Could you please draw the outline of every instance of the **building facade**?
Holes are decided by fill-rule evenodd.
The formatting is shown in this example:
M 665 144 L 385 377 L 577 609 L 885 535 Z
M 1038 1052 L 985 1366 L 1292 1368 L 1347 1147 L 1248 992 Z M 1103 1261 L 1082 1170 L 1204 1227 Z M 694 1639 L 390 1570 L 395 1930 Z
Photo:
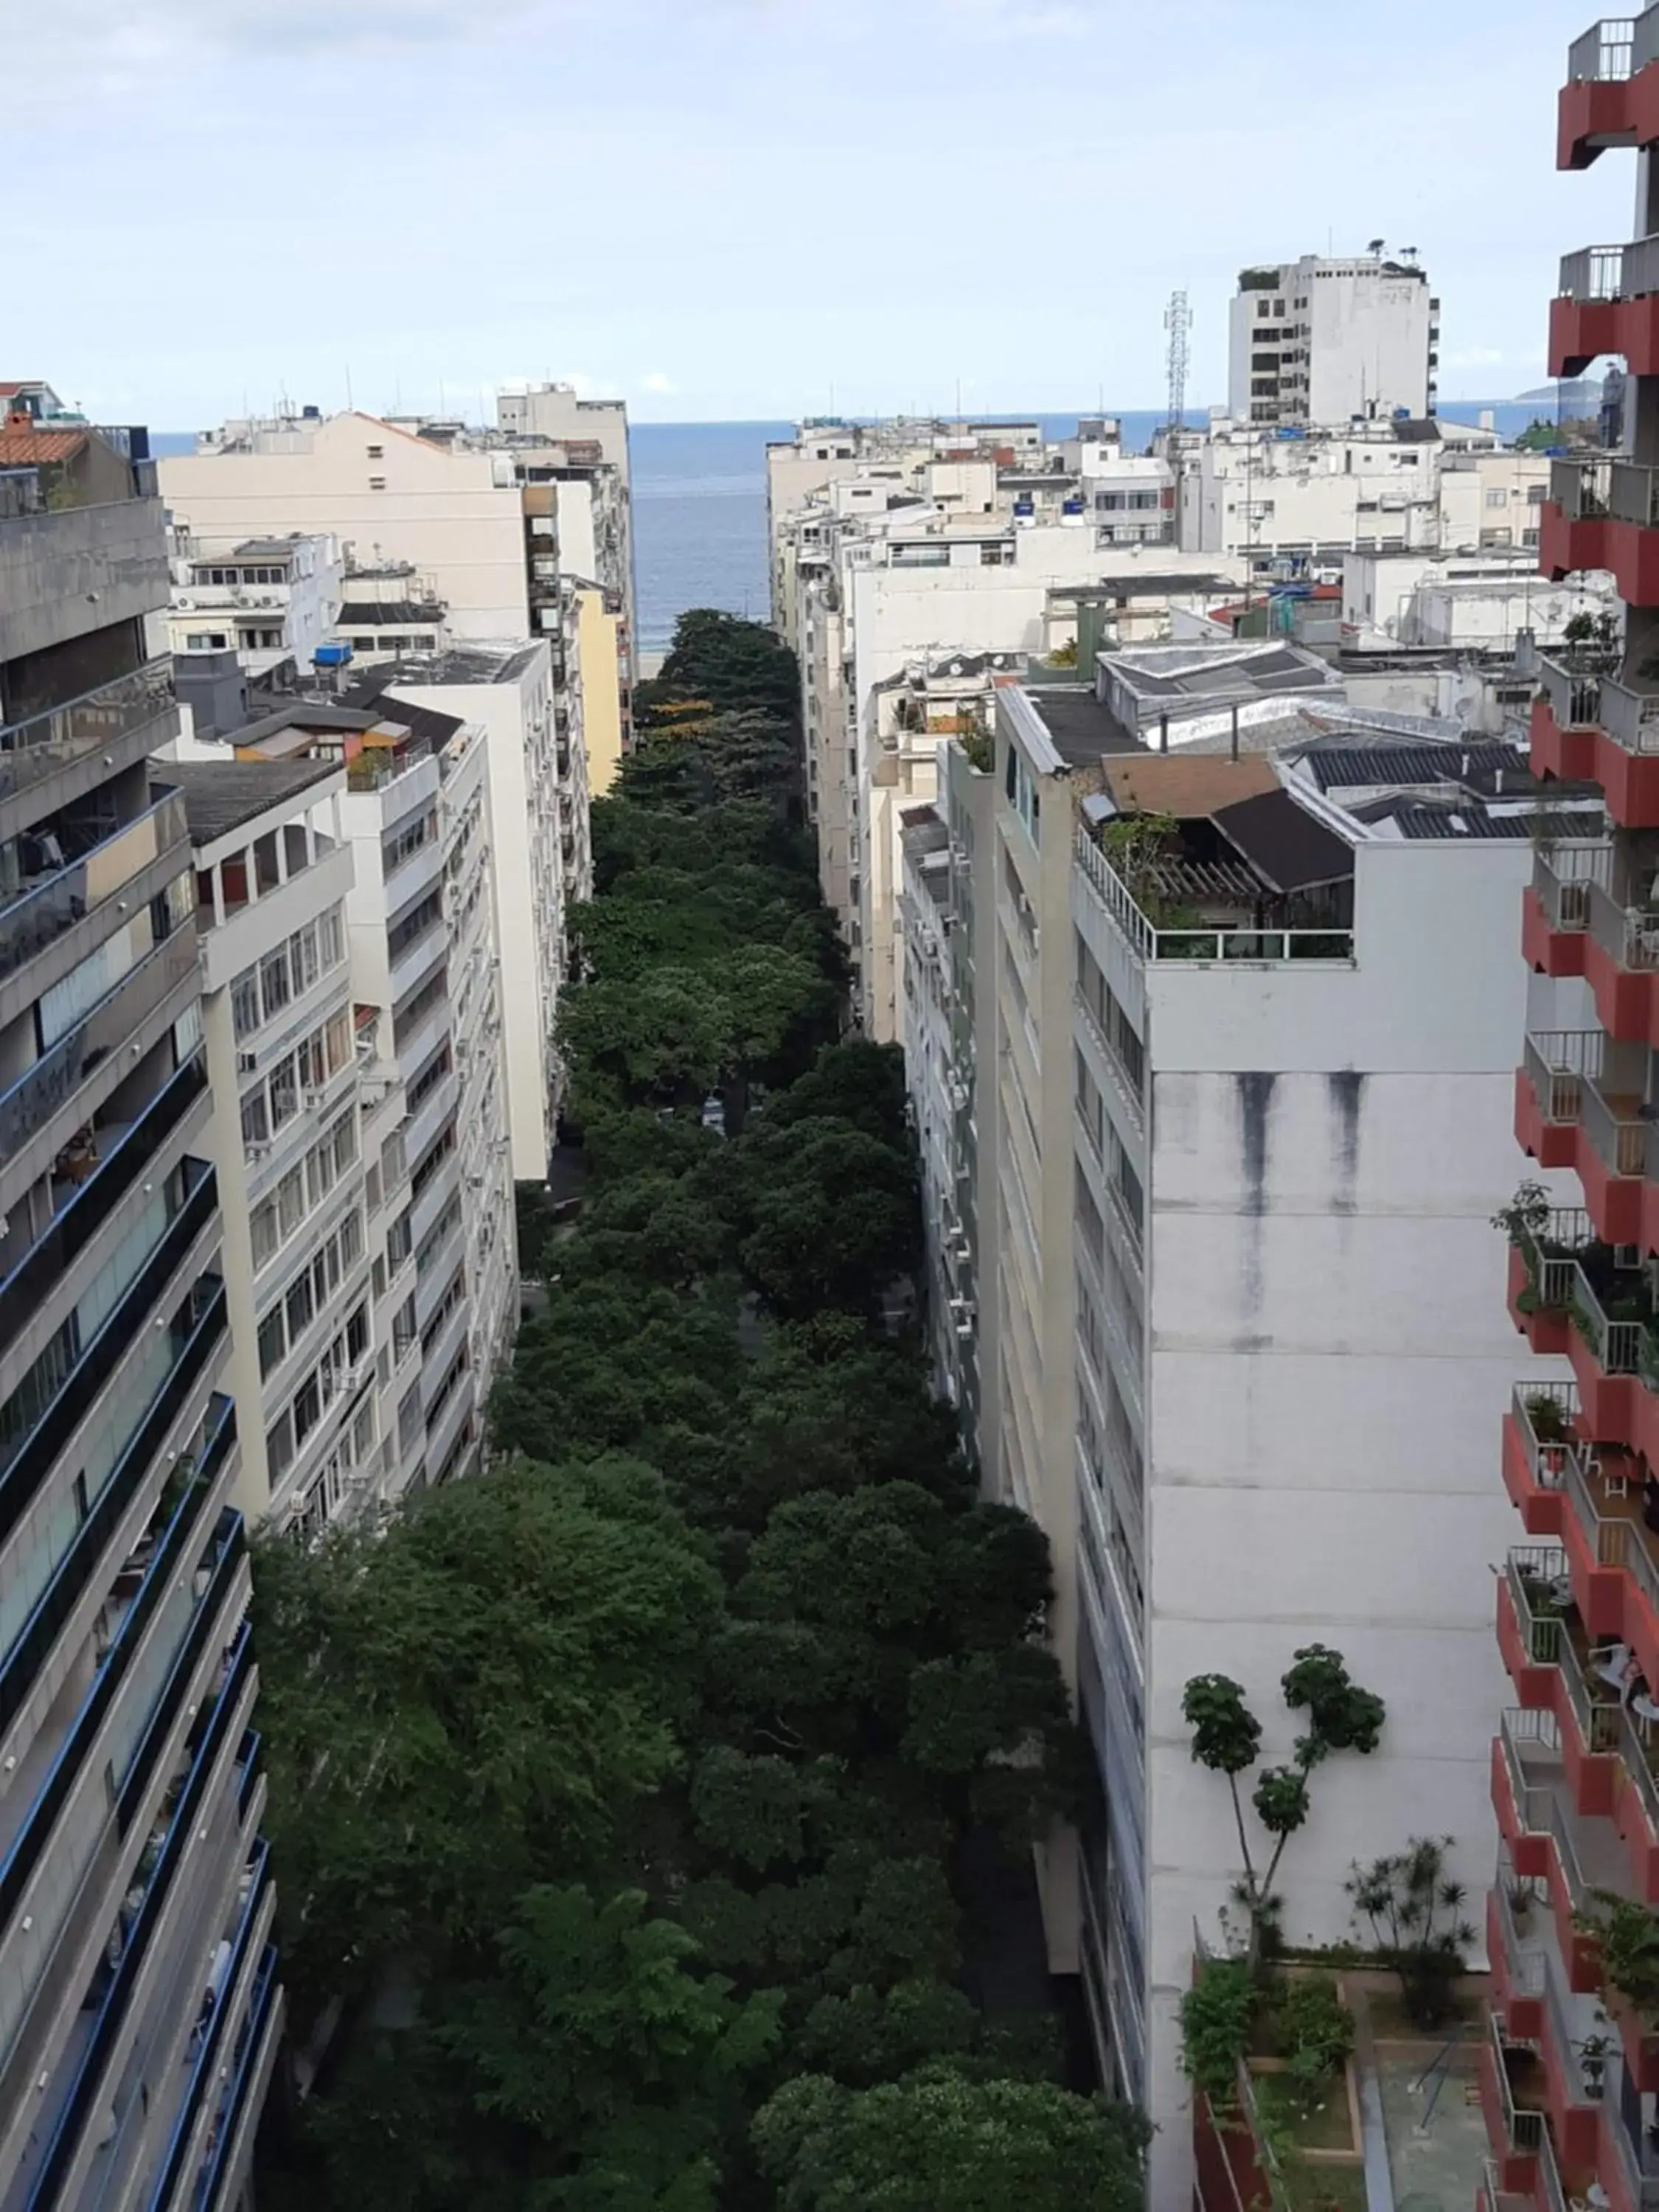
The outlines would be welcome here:
M 338 547 L 328 537 L 293 537 L 224 542 L 196 540 L 185 530 L 173 532 L 172 585 L 167 624 L 169 644 L 173 654 L 235 651 L 241 668 L 252 677 L 264 676 L 287 661 L 308 672 L 318 650 L 333 638 L 342 608 L 344 569 Z
M 1427 276 L 1413 260 L 1386 258 L 1380 246 L 1364 256 L 1346 258 L 1304 256 L 1297 263 L 1251 267 L 1243 271 L 1230 313 L 1229 412 L 1237 421 L 1273 425 L 1345 424 L 1357 418 L 1430 416 L 1435 410 L 1440 303 L 1431 296 Z
M 258 1748 L 235 1414 L 228 1390 L 222 1198 L 206 1139 L 210 1108 L 189 842 L 183 801 L 150 763 L 178 727 L 168 664 L 146 658 L 146 623 L 167 605 L 167 546 L 161 505 L 100 458 L 100 498 L 60 506 L 27 468 L 0 486 L 0 1212 L 5 1231 L 0 1294 L 0 1619 L 5 1622 L 0 1795 L 5 1851 L 0 1934 L 0 2199 L 9 2208 L 123 2203 L 222 2208 L 246 2203 L 253 2138 L 282 2026 Z
M 1378 1753 L 1324 1769 L 1281 1882 L 1291 1940 L 1330 1943 L 1348 1935 L 1350 1865 L 1420 1833 L 1451 1834 L 1457 1877 L 1476 1885 L 1494 1848 L 1485 1736 L 1503 1681 L 1490 1656 L 1490 1573 L 1504 1521 L 1480 1462 L 1517 1376 L 1512 1340 L 1487 1311 L 1505 1263 L 1489 1220 L 1512 1188 L 1513 1051 L 1504 1025 L 1524 1013 L 1525 981 L 1490 953 L 1534 868 L 1534 836 L 1594 834 L 1595 805 L 1564 800 L 1546 822 L 1516 749 L 1416 740 L 1326 702 L 1316 714 L 1348 726 L 1285 754 L 1146 749 L 1094 691 L 1029 678 L 995 695 L 994 754 L 976 767 L 953 739 L 941 781 L 949 890 L 936 925 L 906 936 L 907 991 L 949 958 L 955 1054 L 941 1078 L 913 1053 L 929 1236 L 931 1335 L 988 1488 L 1031 1510 L 1051 1537 L 1059 1594 L 1051 1628 L 1103 1776 L 1100 1820 L 1038 1854 L 1051 1965 L 1080 1975 L 1106 2077 L 1154 2119 L 1152 2203 L 1186 2202 L 1193 2187 L 1191 2113 L 1180 2060 L 1179 2002 L 1194 1974 L 1194 1927 L 1213 1943 L 1241 1869 L 1225 1789 L 1194 1763 L 1180 1700 L 1190 1676 L 1219 1670 L 1239 1680 L 1264 1728 L 1264 1759 L 1289 1753 L 1295 1726 L 1277 1691 L 1295 1650 L 1318 1641 L 1336 1648 L 1389 1711 Z M 912 899 L 936 839 L 915 812 L 905 822 Z M 1562 1364 L 1542 1354 L 1525 1371 L 1553 1389 Z M 1136 817 L 1154 824 L 1156 859 L 1138 851 Z
M 1518 1387 L 1503 1437 L 1502 1483 L 1513 1509 L 1498 1594 L 1498 1640 L 1512 1685 L 1492 1753 L 1492 1784 L 1501 1840 L 1486 1903 L 1494 1997 L 1484 2070 L 1492 2212 L 1521 2201 L 1585 2201 L 1637 2212 L 1659 2200 L 1659 2057 L 1650 2013 L 1620 1987 L 1620 1956 L 1659 1909 L 1659 1778 L 1651 1722 L 1659 1656 L 1655 1255 L 1659 1252 L 1652 1120 L 1656 1089 L 1650 915 L 1659 810 L 1651 659 L 1659 604 L 1651 501 L 1659 368 L 1644 270 L 1656 224 L 1654 147 L 1659 143 L 1659 9 L 1593 26 L 1572 46 L 1559 106 L 1559 166 L 1583 169 L 1612 147 L 1638 149 L 1633 242 L 1568 256 L 1551 316 L 1551 371 L 1573 374 L 1602 352 L 1626 358 L 1625 452 L 1556 462 L 1542 518 L 1540 565 L 1551 578 L 1608 570 L 1624 605 L 1601 642 L 1546 656 L 1532 732 L 1534 767 L 1547 778 L 1592 777 L 1606 798 L 1605 836 L 1540 847 L 1522 928 L 1532 994 L 1516 1098 L 1520 1172 L 1552 1190 L 1523 1190 L 1512 1216 L 1510 1311 L 1530 1343 L 1565 1355 L 1562 1380 L 1546 1391 Z

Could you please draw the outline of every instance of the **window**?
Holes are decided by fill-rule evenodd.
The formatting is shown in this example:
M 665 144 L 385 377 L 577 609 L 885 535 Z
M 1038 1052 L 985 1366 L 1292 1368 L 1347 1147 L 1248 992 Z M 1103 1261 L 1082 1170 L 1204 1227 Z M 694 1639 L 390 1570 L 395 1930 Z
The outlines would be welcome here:
M 321 963 L 325 972 L 339 964 L 345 957 L 344 927 L 342 908 L 337 905 L 321 916 L 318 924 Z
M 270 1144 L 270 1132 L 264 1091 L 262 1085 L 242 1100 L 240 1114 L 241 1131 L 246 1154 Z
M 291 992 L 287 947 L 286 944 L 268 955 L 261 964 L 260 975 L 264 1019 L 268 1021 L 290 1002 Z
M 260 1026 L 261 1017 L 258 978 L 254 968 L 251 967 L 234 978 L 231 992 L 234 1035 L 240 1041 L 251 1034 Z
M 382 475 L 370 475 L 368 481 L 369 489 L 375 490 L 382 490 L 386 489 L 386 478 Z
M 258 1333 L 258 1343 L 261 1379 L 267 1377 L 280 1363 L 286 1351 L 286 1339 L 283 1306 L 279 1304 L 273 1307 L 260 1325 Z
M 367 446 L 367 458 L 372 459 L 380 459 L 384 458 L 384 449 L 381 444 L 375 443 Z
M 1508 493 L 1504 489 L 1489 489 L 1485 493 L 1485 506 L 1489 509 L 1504 509 L 1508 504 Z

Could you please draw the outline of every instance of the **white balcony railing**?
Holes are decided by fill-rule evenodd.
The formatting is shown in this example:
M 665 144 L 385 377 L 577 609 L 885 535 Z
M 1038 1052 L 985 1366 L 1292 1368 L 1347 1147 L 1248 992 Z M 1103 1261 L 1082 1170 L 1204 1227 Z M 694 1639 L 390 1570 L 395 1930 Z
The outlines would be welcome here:
M 1569 80 L 1572 82 L 1625 80 L 1632 75 L 1635 62 L 1635 33 L 1638 27 L 1634 19 L 1606 19 L 1596 23 L 1574 40 L 1569 49 Z

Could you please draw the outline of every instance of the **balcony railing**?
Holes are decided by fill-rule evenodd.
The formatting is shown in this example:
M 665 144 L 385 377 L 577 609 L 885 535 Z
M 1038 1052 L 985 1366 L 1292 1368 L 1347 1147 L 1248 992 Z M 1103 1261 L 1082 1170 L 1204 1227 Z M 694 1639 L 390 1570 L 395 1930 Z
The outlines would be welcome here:
M 55 771 L 100 750 L 152 722 L 174 705 L 175 698 L 171 657 L 161 658 L 76 699 L 25 721 L 0 729 L 0 799 L 9 799 Z
M 11 975 L 46 949 L 94 910 L 118 895 L 144 866 L 186 839 L 187 829 L 183 794 L 171 791 L 154 805 L 86 854 L 37 883 L 0 911 L 0 979 Z
M 1557 296 L 1579 303 L 1613 301 L 1626 296 L 1625 287 L 1627 247 L 1623 244 L 1587 247 L 1562 257 L 1559 267 Z
M 1547 1593 L 1559 1585 L 1568 1571 L 1565 1551 L 1554 1547 L 1523 1547 L 1512 1549 L 1505 1565 L 1505 1580 L 1528 1661 L 1536 1665 L 1559 1666 L 1566 1629 L 1559 1607 Z
M 1605 1053 L 1606 1033 L 1599 1029 L 1583 1031 L 1542 1031 L 1528 1033 L 1524 1051 L 1525 1069 L 1547 1123 L 1574 1125 L 1579 1121 L 1589 1083 L 1600 1074 Z
M 1574 1262 L 1568 1305 L 1575 1323 L 1605 1374 L 1611 1376 L 1637 1375 L 1644 1364 L 1644 1340 L 1650 1334 L 1642 1321 L 1609 1317 L 1582 1266 Z
M 1634 20 L 1629 72 L 1633 74 L 1659 58 L 1659 8 L 1650 7 Z
M 1250 923 L 1175 930 L 1160 927 L 1150 919 L 1093 838 L 1079 828 L 1074 846 L 1078 863 L 1110 917 L 1143 959 L 1274 965 L 1301 962 L 1352 966 L 1356 955 L 1353 931 L 1301 928 L 1260 928 Z
M 1499 2100 L 1509 2145 L 1518 2154 L 1536 2154 L 1547 2133 L 1545 2114 L 1541 2109 L 1517 2106 L 1510 2078 L 1505 2054 L 1511 2043 L 1506 2033 L 1504 2015 L 1494 2010 L 1489 2015 L 1489 2031 L 1493 2045 Z M 1512 2047 L 1531 2051 L 1532 2045 L 1516 2038 Z
M 1640 1177 L 1644 1172 L 1652 1125 L 1638 1115 L 1625 1112 L 1609 1102 L 1601 1085 L 1587 1073 L 1579 1086 L 1582 1127 L 1608 1174 L 1617 1178 Z
M 1563 728 L 1595 726 L 1601 720 L 1601 684 L 1616 667 L 1618 656 L 1616 648 L 1584 649 L 1564 647 L 1540 657 L 1540 679 L 1557 725 Z
M 1565 1481 L 1566 1463 L 1577 1449 L 1571 1440 L 1571 1429 L 1580 1410 L 1577 1383 L 1567 1382 L 1548 1382 L 1516 1386 L 1513 1395 L 1513 1411 L 1516 1431 L 1534 1487 L 1559 1491 Z
M 222 2092 L 216 2130 L 211 2133 L 191 2200 L 191 2212 L 220 2212 L 221 2191 L 226 2181 L 254 2069 L 258 2065 L 280 1993 L 276 1976 L 277 1954 L 274 1946 L 267 1946 L 257 1972 L 247 2014 L 237 2040 L 230 2078 Z
M 119 2043 L 135 1986 L 166 1912 L 168 1899 L 252 1667 L 250 1634 L 245 1624 L 193 1756 L 144 1898 L 78 2066 L 75 2083 L 63 2106 L 36 2180 L 31 2203 L 44 2206 L 54 2203 L 100 2100 L 108 2102 L 105 2070 Z M 227 1559 L 234 1568 L 237 1552 L 229 1545 L 214 1578 L 217 1586 Z
M 1587 893 L 1587 913 L 1589 934 L 1616 966 L 1631 974 L 1659 972 L 1659 914 L 1624 905 L 1599 882 L 1590 881 Z
M 1626 682 L 1607 678 L 1601 685 L 1601 725 L 1608 738 L 1631 754 L 1642 755 L 1659 752 L 1659 690 L 1638 691 Z
M 1594 1240 L 1595 1231 L 1587 1211 L 1582 1208 L 1554 1208 L 1545 1216 L 1536 1237 L 1528 1229 L 1516 1234 L 1516 1245 L 1526 1264 L 1530 1284 L 1540 1307 L 1547 1311 L 1565 1312 L 1571 1307 L 1580 1271 L 1577 1255 Z
M 187 2163 L 191 2141 L 206 2101 L 220 2086 L 222 2076 L 231 2069 L 221 2064 L 221 2050 L 230 2032 L 231 1995 L 240 1985 L 271 1881 L 268 1844 L 259 1844 L 253 1862 L 253 1876 L 236 1932 L 231 1957 L 219 1979 L 221 1997 L 192 2063 L 189 2086 L 170 2139 L 161 2175 L 149 2200 L 150 2212 L 162 2212 L 173 2203 Z M 244 2021 L 258 2008 L 263 1977 L 255 1972 Z
M 197 970 L 197 948 L 192 932 L 174 931 L 134 965 L 67 1034 L 31 1064 L 0 1097 L 0 1162 L 9 1160 L 70 1100 L 85 1079 L 128 1040 L 146 1018 Z
M 1569 844 L 1541 848 L 1534 855 L 1533 887 L 1552 929 L 1565 932 L 1583 931 L 1588 924 L 1590 889 L 1595 884 L 1607 885 L 1611 881 L 1613 851 L 1610 843 L 1598 842 L 1581 845 Z
M 1603 456 L 1594 459 L 1558 459 L 1552 462 L 1549 485 L 1550 502 L 1560 507 L 1567 520 L 1605 520 L 1609 513 L 1611 458 Z
M 218 1200 L 215 1171 L 205 1168 L 128 1291 L 103 1322 L 0 1478 L 0 1534 L 9 1534 L 33 1504 L 41 1487 L 102 1390 L 155 1316 L 153 1310 L 189 1251 L 216 1218 Z
M 1616 519 L 1649 528 L 1659 522 L 1659 469 L 1620 459 L 1611 461 L 1608 503 L 1610 514 Z
M 1634 65 L 1634 36 L 1637 27 L 1635 19 L 1606 19 L 1598 22 L 1572 42 L 1569 51 L 1569 80 L 1572 82 L 1619 81 L 1630 77 Z
M 72 1197 L 0 1283 L 0 1340 L 9 1340 L 40 1307 L 51 1289 L 100 1228 L 208 1086 L 205 1063 L 200 1054 L 184 1063 L 98 1164 L 88 1181 L 74 1188 Z

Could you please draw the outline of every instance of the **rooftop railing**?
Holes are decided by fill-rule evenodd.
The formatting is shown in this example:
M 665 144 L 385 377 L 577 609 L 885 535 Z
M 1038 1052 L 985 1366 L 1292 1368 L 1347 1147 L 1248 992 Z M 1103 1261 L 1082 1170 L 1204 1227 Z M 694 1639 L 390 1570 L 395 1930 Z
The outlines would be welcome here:
M 1074 846 L 1078 864 L 1109 916 L 1143 960 L 1275 965 L 1300 962 L 1351 967 L 1355 960 L 1355 940 L 1352 930 L 1322 930 L 1303 927 L 1261 927 L 1251 922 L 1171 928 L 1159 926 L 1148 916 L 1111 863 L 1085 830 L 1079 829 Z

